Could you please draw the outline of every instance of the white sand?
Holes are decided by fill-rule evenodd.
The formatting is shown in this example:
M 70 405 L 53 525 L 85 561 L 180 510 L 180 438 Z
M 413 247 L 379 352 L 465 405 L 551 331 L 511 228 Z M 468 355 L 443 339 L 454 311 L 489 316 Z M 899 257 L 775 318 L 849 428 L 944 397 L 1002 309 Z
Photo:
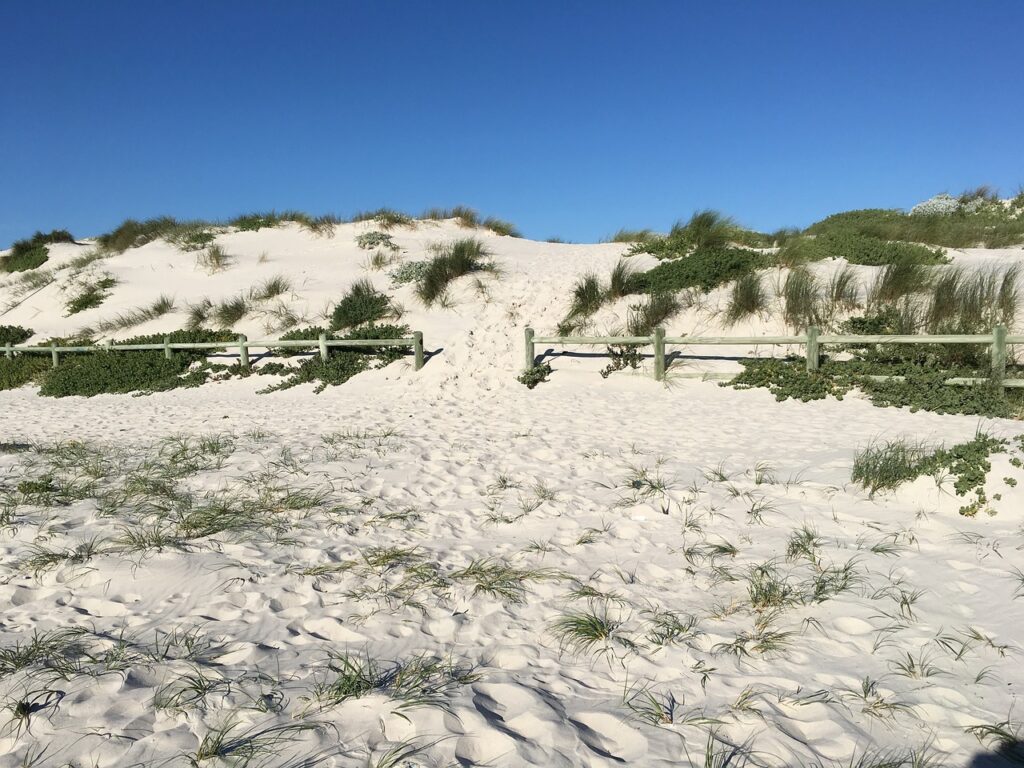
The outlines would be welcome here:
M 644 372 L 597 376 L 604 359 L 555 358 L 553 379 L 530 392 L 516 382 L 524 325 L 548 334 L 565 312 L 572 282 L 586 270 L 606 275 L 624 247 L 560 245 L 484 236 L 505 273 L 480 296 L 467 279 L 458 284 L 453 309 L 422 309 L 407 287 L 393 292 L 436 355 L 419 374 L 403 361 L 313 396 L 309 386 L 261 396 L 262 377 L 143 397 L 41 398 L 31 389 L 0 393 L 0 442 L 78 440 L 142 453 L 167 435 L 233 434 L 237 446 L 221 467 L 184 480 L 193 491 L 255 488 L 271 474 L 296 488 L 323 488 L 328 495 L 305 521 L 297 514 L 284 542 L 219 534 L 186 552 L 169 550 L 143 558 L 109 554 L 33 576 L 18 569 L 34 544 L 56 549 L 118 536 L 121 520 L 101 516 L 89 499 L 58 508 L 19 507 L 20 525 L 0 533 L 0 649 L 53 628 L 79 627 L 106 638 L 129 637 L 151 644 L 155 631 L 197 627 L 219 647 L 203 662 L 164 661 L 94 678 L 79 675 L 50 684 L 64 695 L 21 727 L 0 725 L 0 765 L 15 765 L 44 746 L 42 765 L 186 765 L 209 729 L 237 720 L 236 733 L 310 720 L 322 726 L 281 744 L 265 764 L 365 765 L 405 739 L 424 747 L 407 765 L 676 766 L 701 761 L 711 718 L 722 741 L 751 746 L 756 766 L 845 761 L 869 748 L 930 746 L 952 766 L 965 766 L 982 746 L 964 727 L 1021 718 L 1024 599 L 1015 599 L 1013 568 L 1024 568 L 1024 486 L 1008 487 L 1002 477 L 1024 478 L 1007 453 L 995 455 L 986 491 L 1002 495 L 996 516 L 963 517 L 951 486 L 925 478 L 874 499 L 848 481 L 854 451 L 874 439 L 904 435 L 951 444 L 972 438 L 979 425 L 1004 438 L 1022 434 L 1021 423 L 877 408 L 858 396 L 804 404 L 692 381 L 658 385 Z M 236 265 L 214 276 L 194 268 L 194 256 L 157 242 L 99 263 L 122 281 L 102 308 L 60 319 L 58 287 L 52 285 L 1 317 L 0 323 L 32 326 L 39 338 L 66 332 L 172 292 L 180 302 L 229 297 L 275 274 L 287 274 L 297 286 L 291 304 L 315 316 L 365 271 L 352 234 L 371 227 L 346 224 L 331 238 L 315 238 L 293 227 L 219 236 Z M 414 548 L 444 576 L 488 556 L 525 568 L 553 568 L 576 579 L 528 581 L 523 604 L 473 592 L 464 581 L 418 594 L 423 610 L 345 593 L 402 580 L 405 567 L 370 575 L 359 569 L 327 578 L 300 574 L 302 568 L 351 559 L 384 545 Z M 442 706 L 403 708 L 379 693 L 322 709 L 307 699 L 327 679 L 327 650 L 359 652 L 385 662 L 427 653 L 477 665 L 478 680 L 453 688 Z M 792 633 L 780 652 L 739 657 L 723 648 L 756 626 L 745 580 L 751 566 L 773 561 L 794 586 L 807 580 L 812 566 L 785 560 L 789 536 L 804 523 L 822 536 L 821 565 L 854 563 L 857 584 L 828 600 L 789 606 L 770 622 L 775 631 Z M 621 621 L 622 641 L 578 654 L 560 647 L 551 622 L 590 605 Z M 154 692 L 196 667 L 233 683 L 178 711 L 153 708 Z M 674 723 L 645 724 L 623 705 L 624 692 L 641 687 L 679 702 Z M 695 616 L 698 634 L 663 647 L 648 642 L 656 612 Z M 450 223 L 393 232 L 409 258 L 422 258 L 424 244 L 465 233 Z M 26 454 L 0 455 L 0 482 L 10 486 L 33 473 Z M 257 669 L 287 701 L 278 713 L 253 706 Z M 38 682 L 21 670 L 0 679 L 0 699 L 21 701 Z M 872 717 L 858 693 L 865 678 L 877 681 L 877 700 L 900 705 L 890 716 Z M 669 324 L 671 334 L 721 327 L 695 308 Z M 635 469 L 666 480 L 668 488 L 643 499 L 628 483 Z M 323 437 L 350 430 L 396 433 L 380 440 L 350 440 L 332 450 Z M 898 674 L 908 653 L 935 668 L 927 678 Z M 627 301 L 598 316 L 599 331 L 623 325 Z M 958 262 L 1020 258 L 1019 251 L 958 253 Z M 119 335 L 160 331 L 184 325 L 179 313 Z M 760 322 L 733 332 L 779 333 L 779 323 Z M 709 544 L 735 544 L 738 554 L 708 558 Z M 959 659 L 938 638 L 957 637 L 968 644 Z M 606 595 L 590 601 L 569 595 L 580 584 Z M 774 481 L 754 482 L 758 462 L 770 462 Z M 237 327 L 254 338 L 265 334 L 256 318 Z M 922 594 L 900 613 L 900 592 Z M 55 246 L 55 259 L 73 256 L 76 246 Z M 880 541 L 897 545 L 891 554 L 871 550 Z M 368 273 L 385 290 L 386 274 Z M 720 465 L 729 479 L 711 477 Z

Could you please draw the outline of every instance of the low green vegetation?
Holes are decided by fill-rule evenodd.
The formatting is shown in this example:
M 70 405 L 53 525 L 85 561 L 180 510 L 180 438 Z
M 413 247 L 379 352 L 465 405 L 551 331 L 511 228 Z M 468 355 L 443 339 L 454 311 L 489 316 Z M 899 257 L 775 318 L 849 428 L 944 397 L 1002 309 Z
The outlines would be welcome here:
M 956 495 L 964 497 L 971 495 L 971 500 L 960 508 L 961 515 L 973 516 L 983 509 L 987 509 L 988 499 L 984 490 L 985 479 L 991 468 L 990 455 L 1004 450 L 1008 442 L 980 432 L 970 441 L 945 448 L 931 449 L 921 443 L 898 439 L 870 445 L 856 454 L 850 479 L 866 489 L 872 495 L 880 491 L 893 490 L 902 484 L 922 476 L 947 477 L 952 479 Z
M 97 238 L 98 245 L 105 253 L 118 254 L 132 248 L 140 247 L 155 240 L 171 236 L 183 226 L 171 217 L 163 216 L 140 221 L 133 219 L 127 219 L 113 231 L 102 235 Z
M 558 326 L 559 335 L 568 335 L 584 325 L 588 319 L 607 303 L 637 292 L 639 283 L 637 273 L 627 260 L 621 258 L 612 271 L 607 285 L 603 284 L 599 277 L 591 272 L 578 280 L 573 290 L 573 299 L 567 316 Z
M 768 298 L 764 288 L 760 274 L 755 271 L 739 277 L 733 285 L 726 311 L 725 320 L 728 325 L 733 325 L 742 320 L 752 316 L 766 315 L 768 308 Z
M 373 221 L 382 229 L 387 231 L 396 227 L 415 227 L 415 221 L 410 215 L 390 208 L 380 208 L 375 210 L 366 212 L 359 212 L 352 217 L 352 221 L 356 222 L 363 221 Z
M 0 325 L 0 346 L 9 345 L 17 345 L 21 344 L 27 340 L 34 334 L 33 330 L 19 326 L 7 325 Z
M 807 234 L 815 235 L 860 236 L 886 242 L 920 243 L 951 248 L 983 247 L 996 248 L 1024 243 L 1024 217 L 1015 199 L 1008 205 L 994 198 L 987 190 L 973 190 L 965 193 L 959 197 L 939 196 L 917 206 L 909 213 L 887 209 L 869 209 L 850 211 L 832 215 L 808 227 Z
M 807 372 L 802 358 L 743 360 L 744 371 L 723 385 L 742 389 L 767 388 L 780 402 L 791 398 L 806 402 L 832 396 L 840 399 L 853 388 L 861 390 L 877 407 L 909 407 L 912 411 L 923 410 L 941 413 L 975 415 L 1005 418 L 1020 418 L 1024 413 L 1024 396 L 1018 389 L 1007 389 L 991 383 L 957 386 L 943 383 L 950 378 L 987 378 L 990 372 L 983 369 L 945 366 L 934 360 L 923 364 L 919 362 L 872 360 L 824 361 L 817 372 Z M 899 377 L 880 381 L 873 376 Z
M 421 219 L 432 220 L 445 220 L 454 219 L 462 226 L 469 228 L 481 228 L 488 229 L 498 235 L 514 237 L 521 237 L 521 233 L 513 223 L 494 217 L 481 218 L 478 212 L 471 208 L 462 205 L 451 208 L 430 208 L 421 215 Z
M 428 261 L 416 283 L 416 293 L 426 306 L 447 301 L 448 289 L 452 282 L 465 275 L 482 272 L 498 273 L 497 266 L 490 260 L 491 254 L 479 239 L 472 238 L 464 238 L 440 245 L 434 248 L 435 255 Z
M 627 318 L 627 334 L 631 336 L 648 336 L 657 328 L 676 315 L 683 309 L 683 304 L 673 293 L 653 293 L 643 299 L 640 303 L 630 306 Z
M 111 274 L 102 274 L 91 279 L 87 279 L 77 285 L 77 290 L 65 305 L 66 313 L 70 316 L 101 305 L 105 299 L 109 297 L 110 291 L 118 282 Z
M 30 238 L 17 241 L 12 245 L 10 253 L 0 258 L 0 272 L 19 272 L 37 269 L 48 260 L 48 245 L 56 243 L 74 243 L 74 237 L 66 230 L 54 230 L 48 233 L 37 232 Z
M 356 237 L 356 243 L 359 248 L 367 250 L 378 249 L 386 249 L 395 252 L 399 250 L 399 246 L 394 243 L 391 235 L 384 232 L 376 231 L 373 231 L 360 234 Z
M 852 264 L 875 266 L 898 263 L 935 264 L 945 264 L 949 261 L 941 249 L 934 249 L 918 244 L 884 240 L 854 231 L 839 230 L 788 238 L 780 248 L 777 257 L 780 263 L 787 265 L 801 264 L 831 258 L 841 258 Z
M 775 265 L 772 255 L 742 248 L 702 247 L 687 254 L 666 260 L 655 268 L 637 275 L 636 289 L 648 292 L 676 292 L 688 289 L 696 289 L 706 292 L 737 279 L 756 270 L 763 269 Z
M 523 384 L 529 389 L 533 389 L 539 384 L 547 381 L 552 372 L 551 364 L 545 363 L 536 364 L 525 370 L 517 377 L 518 381 Z
M 306 383 L 316 383 L 314 393 L 320 393 L 329 386 L 336 386 L 344 383 L 354 376 L 367 370 L 383 367 L 403 357 L 407 353 L 405 348 L 394 346 L 372 347 L 341 347 L 332 347 L 327 360 L 323 360 L 317 355 L 309 357 L 297 367 L 290 367 L 280 363 L 268 363 L 254 370 L 258 374 L 283 376 L 282 381 L 264 390 L 270 392 L 287 389 Z M 328 333 L 329 338 L 340 340 L 393 339 L 406 338 L 410 332 L 407 326 L 370 324 L 340 336 Z M 285 335 L 291 338 L 318 338 L 321 328 L 308 328 Z
M 377 290 L 369 280 L 363 279 L 357 281 L 351 285 L 347 293 L 335 307 L 331 316 L 331 330 L 336 330 L 356 327 L 369 323 L 375 322 L 393 313 L 389 297 Z

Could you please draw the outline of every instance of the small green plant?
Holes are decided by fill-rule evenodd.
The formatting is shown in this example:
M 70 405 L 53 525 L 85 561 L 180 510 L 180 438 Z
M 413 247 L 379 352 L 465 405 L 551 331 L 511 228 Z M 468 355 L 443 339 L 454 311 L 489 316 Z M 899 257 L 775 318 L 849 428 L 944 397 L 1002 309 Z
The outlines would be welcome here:
M 630 306 L 627 318 L 627 333 L 632 336 L 646 336 L 651 334 L 655 328 L 661 325 L 682 311 L 683 306 L 679 299 L 672 293 L 654 293 L 638 304 Z
M 361 279 L 352 284 L 346 294 L 333 310 L 331 318 L 330 330 L 348 329 L 375 322 L 383 318 L 391 312 L 391 306 L 388 297 L 377 290 L 369 280 Z
M 101 305 L 110 294 L 110 289 L 117 285 L 117 280 L 112 275 L 104 274 L 93 280 L 85 281 L 77 286 L 78 290 L 64 305 L 69 316 Z
M 760 275 L 756 272 L 751 272 L 738 278 L 734 284 L 731 292 L 725 318 L 727 324 L 732 325 L 748 317 L 765 314 L 767 310 L 768 300 Z
M 449 285 L 455 280 L 464 275 L 483 271 L 496 272 L 496 266 L 489 260 L 490 254 L 482 242 L 474 238 L 465 238 L 437 247 L 437 254 L 428 262 L 416 284 L 416 293 L 428 308 L 446 296 Z
M 822 319 L 820 287 L 817 280 L 811 272 L 804 267 L 797 267 L 790 271 L 783 286 L 782 295 L 784 306 L 783 316 L 786 324 L 795 329 L 799 330 L 820 324 Z
M 382 248 L 397 252 L 399 249 L 398 245 L 394 243 L 391 235 L 384 232 L 376 231 L 372 231 L 359 234 L 356 238 L 356 243 L 359 248 L 367 250 Z
M 0 346 L 9 345 L 18 345 L 29 339 L 35 332 L 31 329 L 25 328 L 20 326 L 6 325 L 0 325 Z
M 226 299 L 212 306 L 212 317 L 219 328 L 225 329 L 229 329 L 242 320 L 247 314 L 249 310 L 248 303 L 245 297 L 241 295 L 230 299 Z
M 517 379 L 521 383 L 527 386 L 528 389 L 533 389 L 539 384 L 545 382 L 552 373 L 552 369 L 549 363 L 539 363 L 523 371 Z
M 33 270 L 38 268 L 48 260 L 48 250 L 47 245 L 58 243 L 75 243 L 74 239 L 68 230 L 54 230 L 48 233 L 36 232 L 31 238 L 17 241 L 13 243 L 9 254 L 0 257 L 0 272 L 17 272 Z
M 111 232 L 100 236 L 97 240 L 100 247 L 105 253 L 118 254 L 132 248 L 136 248 L 173 233 L 179 226 L 178 222 L 170 217 L 159 217 L 140 221 L 129 219 L 125 220 L 120 226 Z
M 740 248 L 719 248 L 703 247 L 679 257 L 668 260 L 651 270 L 637 274 L 637 290 L 653 293 L 662 292 L 674 292 L 692 288 L 706 292 L 756 270 L 772 266 L 774 257 L 759 252 Z
M 356 213 L 351 220 L 356 221 L 373 221 L 382 229 L 386 231 L 400 226 L 405 227 L 415 227 L 415 222 L 412 217 L 407 214 L 388 208 L 380 208 L 373 211 Z
M 214 244 L 206 248 L 196 259 L 196 264 L 207 271 L 211 274 L 219 272 L 228 268 L 234 260 L 233 257 L 229 256 L 221 246 Z
M 510 222 L 494 217 L 487 217 L 481 223 L 482 227 L 489 230 L 498 235 L 517 238 L 523 236 L 516 226 Z

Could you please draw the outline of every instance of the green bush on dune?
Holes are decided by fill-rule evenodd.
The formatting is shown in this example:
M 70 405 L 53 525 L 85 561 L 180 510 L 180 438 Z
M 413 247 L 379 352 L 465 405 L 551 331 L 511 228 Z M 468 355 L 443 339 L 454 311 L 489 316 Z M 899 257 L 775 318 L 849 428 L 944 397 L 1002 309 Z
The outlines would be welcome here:
M 31 337 L 35 331 L 20 326 L 6 325 L 0 325 L 0 347 L 8 344 L 13 345 L 19 345 Z
M 0 271 L 7 272 L 18 272 L 36 269 L 48 260 L 48 245 L 56 243 L 74 243 L 74 237 L 66 230 L 54 230 L 48 233 L 37 232 L 30 238 L 17 241 L 13 244 L 9 254 L 0 258 Z

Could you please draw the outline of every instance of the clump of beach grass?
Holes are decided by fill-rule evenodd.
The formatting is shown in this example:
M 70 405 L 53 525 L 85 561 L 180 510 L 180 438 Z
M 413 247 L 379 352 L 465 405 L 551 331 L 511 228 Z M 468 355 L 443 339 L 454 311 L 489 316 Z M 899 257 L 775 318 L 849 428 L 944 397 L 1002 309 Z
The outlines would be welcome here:
M 496 266 L 489 259 L 490 253 L 480 240 L 473 238 L 464 238 L 435 247 L 435 255 L 429 260 L 416 284 L 416 293 L 426 306 L 431 306 L 445 298 L 450 284 L 457 279 L 465 275 L 480 272 L 497 272 Z
M 759 273 L 753 272 L 742 276 L 733 284 L 725 317 L 727 324 L 732 325 L 748 317 L 764 314 L 767 310 L 768 299 Z

